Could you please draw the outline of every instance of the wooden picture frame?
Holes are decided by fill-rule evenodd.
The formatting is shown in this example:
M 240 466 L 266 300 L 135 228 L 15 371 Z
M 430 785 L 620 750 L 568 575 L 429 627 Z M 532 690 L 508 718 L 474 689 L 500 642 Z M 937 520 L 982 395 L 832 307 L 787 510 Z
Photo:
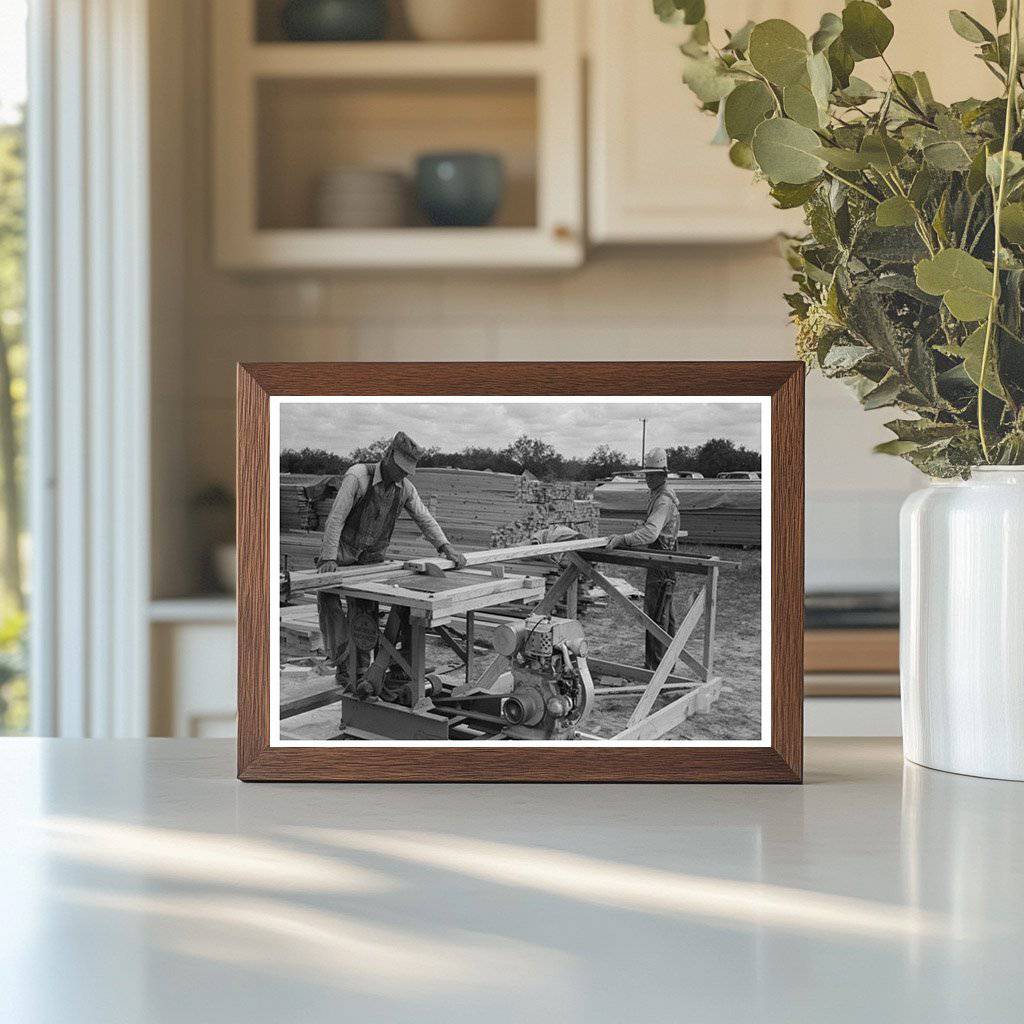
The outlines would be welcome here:
M 724 362 L 651 362 L 283 363 L 239 364 L 237 371 L 238 709 L 238 778 L 245 781 L 800 782 L 802 778 L 803 662 L 804 366 L 796 361 Z M 581 744 L 401 745 L 280 746 L 271 744 L 270 651 L 271 606 L 278 566 L 271 566 L 270 504 L 271 496 L 271 398 L 275 396 L 346 396 L 377 396 L 592 396 L 756 396 L 766 398 L 770 413 L 770 736 L 759 746 L 694 746 L 683 743 L 598 746 Z

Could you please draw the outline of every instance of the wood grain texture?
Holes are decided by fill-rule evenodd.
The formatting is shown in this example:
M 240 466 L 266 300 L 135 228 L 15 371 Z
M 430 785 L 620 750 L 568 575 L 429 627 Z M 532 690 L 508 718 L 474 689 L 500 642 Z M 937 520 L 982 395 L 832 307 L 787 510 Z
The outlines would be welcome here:
M 245 781 L 739 782 L 800 782 L 802 773 L 804 367 L 798 362 L 651 362 L 635 363 L 296 363 L 240 364 L 238 371 L 237 529 L 239 556 L 238 609 L 238 776 Z M 508 745 L 488 747 L 370 747 L 356 743 L 342 747 L 269 747 L 269 614 L 272 576 L 269 561 L 269 464 L 269 396 L 274 395 L 729 395 L 772 396 L 772 641 L 771 747 L 693 747 L 670 743 L 653 747 L 610 746 L 606 747 Z
M 805 671 L 813 673 L 883 673 L 896 674 L 899 670 L 899 629 L 878 629 L 809 629 L 805 635 Z

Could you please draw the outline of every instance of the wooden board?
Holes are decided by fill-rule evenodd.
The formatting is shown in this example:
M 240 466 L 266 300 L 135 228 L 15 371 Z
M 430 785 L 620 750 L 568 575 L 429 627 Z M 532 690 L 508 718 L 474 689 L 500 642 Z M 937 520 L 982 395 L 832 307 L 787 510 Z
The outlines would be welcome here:
M 896 674 L 899 670 L 899 634 L 897 629 L 812 629 L 805 632 L 804 663 L 805 671 L 813 673 L 885 673 Z
M 430 576 L 411 576 L 406 574 L 384 580 L 350 581 L 347 585 L 337 588 L 340 594 L 390 604 L 395 604 L 432 613 L 447 614 L 509 601 L 537 598 L 543 594 L 543 580 L 537 578 L 512 576 L 501 579 L 489 577 L 484 581 L 451 587 L 445 586 L 445 580 Z M 418 587 L 406 586 L 406 582 L 417 583 Z
M 522 559 L 532 559 L 542 556 L 565 553 L 571 551 L 594 550 L 606 547 L 607 538 L 581 538 L 581 539 L 545 544 L 525 545 L 503 548 L 497 548 L 465 553 L 466 564 L 470 566 Z M 437 558 L 408 560 L 405 564 L 406 568 L 419 572 L 426 573 L 428 565 L 434 565 L 445 570 L 455 568 L 455 563 L 447 559 Z
M 291 593 L 297 593 L 334 588 L 351 581 L 380 577 L 385 578 L 393 574 L 400 574 L 403 570 L 403 563 L 399 561 L 385 561 L 379 563 L 341 567 L 336 572 L 320 573 L 315 570 L 308 570 L 291 573 L 290 580 Z

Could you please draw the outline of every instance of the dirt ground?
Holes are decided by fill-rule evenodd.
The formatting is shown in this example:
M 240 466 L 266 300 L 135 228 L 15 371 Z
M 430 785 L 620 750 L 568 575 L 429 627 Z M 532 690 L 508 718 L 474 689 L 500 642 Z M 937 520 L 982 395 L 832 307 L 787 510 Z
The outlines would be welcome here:
M 721 693 L 708 712 L 693 715 L 663 738 L 668 739 L 732 740 L 760 738 L 761 714 L 761 631 L 760 612 L 761 550 L 743 550 L 735 548 L 693 546 L 686 549 L 687 553 L 719 556 L 722 560 L 740 563 L 736 569 L 724 569 L 720 572 L 714 672 L 722 681 Z M 604 607 L 584 606 L 581 618 L 592 656 L 642 667 L 644 654 L 644 636 L 640 625 L 625 621 L 622 612 L 609 602 Z M 602 697 L 582 727 L 585 732 L 610 737 L 625 727 L 638 698 L 634 695 L 620 698 Z M 322 738 L 336 734 L 337 710 L 328 707 L 290 719 L 281 733 L 289 738 Z M 444 674 L 462 667 L 455 654 L 434 637 L 428 637 L 428 660 L 433 669 Z M 681 620 L 702 577 L 679 576 L 675 598 L 677 618 Z M 644 584 L 644 571 L 620 566 L 607 567 L 606 574 L 626 579 L 642 592 Z M 698 657 L 702 656 L 703 626 L 698 626 L 686 649 Z M 490 654 L 479 654 L 477 664 L 481 671 L 490 660 Z M 673 698 L 670 694 L 655 704 L 655 710 Z M 597 679 L 597 686 L 614 685 L 614 681 Z
M 721 694 L 708 712 L 693 715 L 664 739 L 760 739 L 761 722 L 761 550 L 743 550 L 729 547 L 687 547 L 686 553 L 710 555 L 741 563 L 736 570 L 721 570 L 719 581 L 714 673 L 722 679 Z M 643 665 L 643 637 L 639 626 L 624 625 L 621 614 L 610 607 L 589 612 L 582 619 L 593 656 L 630 664 Z M 624 728 L 637 697 L 600 699 L 598 710 L 584 725 L 585 730 L 607 737 Z M 682 619 L 700 577 L 679 576 L 675 600 L 677 619 Z M 643 589 L 643 571 L 615 566 L 616 574 Z M 703 629 L 699 626 L 685 649 L 698 657 L 702 655 Z M 664 698 L 656 708 L 672 698 Z

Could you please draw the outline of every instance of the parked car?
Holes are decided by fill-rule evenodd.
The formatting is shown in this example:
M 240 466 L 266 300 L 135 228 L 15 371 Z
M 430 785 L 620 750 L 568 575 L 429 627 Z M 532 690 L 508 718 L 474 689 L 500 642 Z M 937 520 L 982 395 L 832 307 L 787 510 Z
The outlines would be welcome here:
M 760 472 L 750 471 L 730 471 L 717 474 L 717 479 L 752 480 L 760 480 L 761 476 Z

